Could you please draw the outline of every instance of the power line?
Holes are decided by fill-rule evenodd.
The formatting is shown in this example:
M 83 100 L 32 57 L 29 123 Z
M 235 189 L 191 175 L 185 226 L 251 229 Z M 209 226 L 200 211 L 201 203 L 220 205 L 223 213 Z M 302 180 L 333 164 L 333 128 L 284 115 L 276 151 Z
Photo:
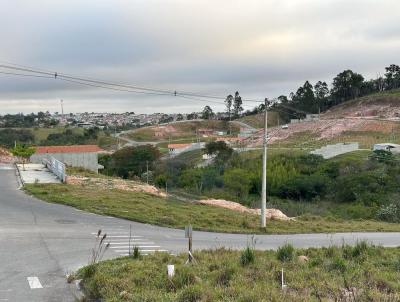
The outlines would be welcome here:
M 123 84 L 90 78 L 78 76 L 69 75 L 64 73 L 60 73 L 55 71 L 50 71 L 33 67 L 27 66 L 11 63 L 5 64 L 0 64 L 0 68 L 3 68 L 32 73 L 54 77 L 54 79 L 66 79 L 75 80 L 97 84 L 109 86 L 113 86 L 145 91 L 167 94 L 177 96 L 179 95 L 212 99 L 216 99 L 225 100 L 226 98 L 221 96 L 207 95 L 198 93 L 173 90 L 169 90 L 153 88 L 139 86 L 137 85 Z M 242 101 L 247 102 L 253 102 L 260 103 L 262 102 L 257 100 L 251 99 L 242 99 Z

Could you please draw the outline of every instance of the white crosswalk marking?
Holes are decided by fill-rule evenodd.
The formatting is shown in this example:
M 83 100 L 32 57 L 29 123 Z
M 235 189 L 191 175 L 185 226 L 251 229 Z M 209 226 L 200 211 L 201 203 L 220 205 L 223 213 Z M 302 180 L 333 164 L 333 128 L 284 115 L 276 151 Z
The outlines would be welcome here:
M 41 285 L 40 281 L 38 277 L 27 277 L 28 282 L 31 289 L 38 289 L 43 288 L 42 283 Z
M 110 243 L 110 250 L 116 253 L 121 256 L 127 256 L 132 252 L 136 246 L 139 250 L 141 255 L 148 255 L 149 253 L 160 252 L 168 252 L 167 250 L 163 249 L 153 241 L 147 239 L 143 236 L 130 234 L 129 229 L 114 225 L 109 228 L 106 227 L 102 228 L 102 234 L 107 234 L 105 242 Z M 97 236 L 97 232 L 92 232 L 91 235 Z

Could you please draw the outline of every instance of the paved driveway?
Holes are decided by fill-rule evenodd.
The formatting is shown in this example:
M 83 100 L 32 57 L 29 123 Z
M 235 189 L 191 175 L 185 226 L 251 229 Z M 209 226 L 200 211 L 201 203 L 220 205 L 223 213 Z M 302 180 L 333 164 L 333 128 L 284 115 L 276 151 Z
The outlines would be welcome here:
M 74 301 L 73 292 L 65 280 L 65 275 L 88 263 L 90 253 L 97 230 L 101 229 L 107 233 L 111 246 L 104 257 L 109 258 L 127 254 L 129 247 L 135 245 L 145 254 L 160 250 L 176 253 L 186 251 L 187 243 L 183 231 L 127 221 L 125 220 L 88 213 L 65 206 L 47 203 L 28 196 L 19 189 L 13 166 L 0 165 L 0 301 L 34 302 L 55 301 Z M 353 243 L 358 239 L 367 239 L 375 243 L 390 246 L 400 245 L 400 233 L 350 233 L 346 234 L 313 234 L 256 236 L 257 248 L 262 249 L 276 248 L 288 241 L 299 247 L 324 246 L 345 242 Z M 204 232 L 194 232 L 194 249 L 226 247 L 233 248 L 244 248 L 251 238 L 246 235 L 224 234 Z M 131 244 L 128 243 L 131 236 Z

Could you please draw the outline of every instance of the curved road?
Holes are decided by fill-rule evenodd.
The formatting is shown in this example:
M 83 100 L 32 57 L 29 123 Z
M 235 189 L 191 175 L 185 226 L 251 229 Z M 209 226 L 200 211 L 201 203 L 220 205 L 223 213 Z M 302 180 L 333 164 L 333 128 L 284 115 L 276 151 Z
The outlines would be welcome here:
M 111 241 L 111 247 L 104 257 L 111 258 L 126 254 L 129 247 L 129 239 L 145 253 L 150 253 L 156 250 L 166 250 L 172 253 L 185 251 L 187 244 L 183 231 L 144 224 L 83 212 L 67 206 L 47 203 L 28 196 L 18 189 L 18 183 L 13 166 L 0 165 L 0 301 L 36 302 L 51 301 L 74 301 L 74 286 L 67 285 L 64 275 L 88 263 L 91 248 L 94 244 L 94 235 L 100 228 L 109 235 L 107 241 Z M 343 234 L 310 234 L 288 235 L 270 235 L 256 236 L 256 249 L 274 249 L 288 241 L 298 247 L 325 246 L 346 242 L 351 244 L 360 239 L 366 239 L 374 243 L 389 246 L 400 246 L 400 233 L 347 233 Z M 195 249 L 226 247 L 231 248 L 244 248 L 250 239 L 248 235 L 201 232 L 193 232 L 193 244 Z

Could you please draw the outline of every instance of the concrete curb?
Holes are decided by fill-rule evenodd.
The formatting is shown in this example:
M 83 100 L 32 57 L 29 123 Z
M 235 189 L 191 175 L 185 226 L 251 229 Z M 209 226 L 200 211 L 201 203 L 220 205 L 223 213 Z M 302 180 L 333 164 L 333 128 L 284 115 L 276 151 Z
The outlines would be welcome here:
M 19 186 L 19 189 L 23 188 L 25 184 L 21 176 L 21 174 L 18 166 L 17 163 L 14 163 L 16 176 Z

